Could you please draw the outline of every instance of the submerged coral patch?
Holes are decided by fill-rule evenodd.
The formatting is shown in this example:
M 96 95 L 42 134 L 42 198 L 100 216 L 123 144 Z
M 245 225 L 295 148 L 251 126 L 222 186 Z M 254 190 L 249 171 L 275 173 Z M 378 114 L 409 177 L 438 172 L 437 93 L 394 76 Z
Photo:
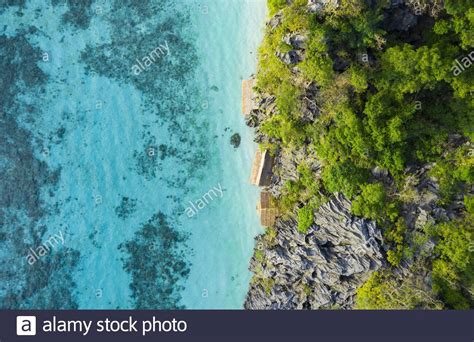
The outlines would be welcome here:
M 122 197 L 121 203 L 115 209 L 115 211 L 116 215 L 122 219 L 126 219 L 136 211 L 137 201 L 137 200 L 132 198 L 126 197 Z
M 55 309 L 76 308 L 77 304 L 73 294 L 75 285 L 70 274 L 77 264 L 80 256 L 78 251 L 66 247 L 56 248 L 32 265 L 27 264 L 27 256 L 30 249 L 41 244 L 45 237 L 46 228 L 41 222 L 50 212 L 50 208 L 43 202 L 41 194 L 46 191 L 53 193 L 60 175 L 59 170 L 51 170 L 47 164 L 36 157 L 35 151 L 37 147 L 31 133 L 20 124 L 20 118 L 24 113 L 34 118 L 42 115 L 41 111 L 33 105 L 25 103 L 18 95 L 25 94 L 36 97 L 43 91 L 48 78 L 37 65 L 41 51 L 30 44 L 27 36 L 37 31 L 32 27 L 12 37 L 0 35 L 0 66 L 2 70 L 0 81 L 2 91 L 0 95 L 0 135 L 2 139 L 0 146 L 0 172 L 1 176 L 0 199 L 0 248 L 2 259 L 0 266 L 0 307 L 12 309 L 32 308 L 41 309 Z
M 163 213 L 157 212 L 150 220 L 143 224 L 132 240 L 126 242 L 118 247 L 128 254 L 123 260 L 125 270 L 131 274 L 132 282 L 130 286 L 136 309 L 170 309 L 183 308 L 180 302 L 181 297 L 180 293 L 183 289 L 183 282 L 188 276 L 190 269 L 186 259 L 186 251 L 183 246 L 186 240 L 186 235 L 181 233 L 171 226 Z

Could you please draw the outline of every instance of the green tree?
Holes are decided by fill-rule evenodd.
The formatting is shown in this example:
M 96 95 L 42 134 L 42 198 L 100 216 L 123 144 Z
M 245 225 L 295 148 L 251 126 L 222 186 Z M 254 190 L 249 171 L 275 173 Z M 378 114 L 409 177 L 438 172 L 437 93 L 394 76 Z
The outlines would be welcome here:
M 309 227 L 313 224 L 314 218 L 313 208 L 308 205 L 298 209 L 298 231 L 301 233 L 306 234 Z
M 322 176 L 322 178 L 326 189 L 331 192 L 343 192 L 348 198 L 352 197 L 356 194 L 360 187 L 368 179 L 368 174 L 366 170 L 357 167 L 350 161 L 343 162 L 345 163 L 325 166 Z

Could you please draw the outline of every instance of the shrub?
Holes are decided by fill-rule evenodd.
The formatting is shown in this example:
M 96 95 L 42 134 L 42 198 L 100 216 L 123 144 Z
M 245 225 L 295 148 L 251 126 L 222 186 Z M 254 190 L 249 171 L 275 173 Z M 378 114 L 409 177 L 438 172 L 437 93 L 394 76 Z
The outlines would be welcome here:
M 360 187 L 368 179 L 368 174 L 366 170 L 359 168 L 350 161 L 346 161 L 346 162 L 333 165 L 327 165 L 323 171 L 322 178 L 326 189 L 331 192 L 343 192 L 348 197 L 352 197 L 356 194 Z
M 383 309 L 404 309 L 402 310 L 423 308 L 426 309 L 439 309 L 443 308 L 443 303 L 436 299 L 426 286 L 423 277 L 418 276 L 419 269 L 425 266 L 416 265 L 411 268 L 411 274 L 401 282 L 392 274 L 390 270 L 386 270 L 372 273 L 368 281 L 357 290 L 355 308 L 372 310 Z
M 314 215 L 313 208 L 310 206 L 304 206 L 304 207 L 298 209 L 298 225 L 297 227 L 299 232 L 303 234 L 306 234 L 309 227 L 313 224 L 314 220 Z
M 352 212 L 358 216 L 361 216 L 372 219 L 378 219 L 383 215 L 387 200 L 387 198 L 384 187 L 381 183 L 377 183 L 373 184 L 367 184 L 362 186 L 362 190 L 361 194 L 357 196 L 354 200 L 352 204 Z
M 286 6 L 287 3 L 286 0 L 268 0 L 267 3 L 269 11 L 269 15 L 271 16 L 273 15 L 281 9 Z
M 466 211 L 470 214 L 474 214 L 474 196 L 472 195 L 467 195 L 465 196 L 464 197 L 464 205 L 465 203 Z
M 447 304 L 450 308 L 459 309 L 467 309 L 471 306 L 474 299 L 473 295 L 474 291 L 474 276 L 472 272 L 474 265 L 474 244 L 473 239 L 474 223 L 474 215 L 467 214 L 464 218 L 449 222 L 439 224 L 431 229 L 431 233 L 438 243 L 435 248 L 436 258 L 433 262 L 433 274 L 434 290 Z

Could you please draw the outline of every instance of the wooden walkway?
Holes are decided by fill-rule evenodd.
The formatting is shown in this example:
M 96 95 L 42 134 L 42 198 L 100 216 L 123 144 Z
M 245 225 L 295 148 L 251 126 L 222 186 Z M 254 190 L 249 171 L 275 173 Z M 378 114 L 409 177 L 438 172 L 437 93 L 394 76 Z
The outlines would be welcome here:
M 271 195 L 269 192 L 262 191 L 260 194 L 260 199 L 258 204 L 257 209 L 260 215 L 260 222 L 262 226 L 267 227 L 274 226 L 278 212 L 273 203 Z

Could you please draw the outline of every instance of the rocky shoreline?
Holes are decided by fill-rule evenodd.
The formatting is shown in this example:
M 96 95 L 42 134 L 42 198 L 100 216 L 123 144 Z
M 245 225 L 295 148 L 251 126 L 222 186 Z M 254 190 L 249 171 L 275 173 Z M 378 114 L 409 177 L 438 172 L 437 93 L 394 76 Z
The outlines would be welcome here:
M 382 232 L 386 229 L 374 221 L 355 216 L 351 211 L 351 201 L 339 192 L 330 196 L 327 202 L 314 211 L 314 220 L 305 234 L 299 231 L 295 213 L 277 218 L 275 224 L 267 229 L 266 233 L 257 237 L 254 255 L 251 260 L 249 269 L 254 273 L 244 304 L 244 309 L 354 309 L 356 290 L 367 281 L 373 272 L 390 267 L 387 258 L 388 245 L 384 240 Z M 412 180 L 409 189 L 416 200 L 404 205 L 401 211 L 410 233 L 423 235 L 423 228 L 426 224 L 458 218 L 463 208 L 463 194 L 459 194 L 448 208 L 439 206 L 440 186 L 430 174 L 431 164 L 409 166 L 405 172 Z M 392 1 L 392 5 L 385 10 L 383 23 L 385 31 L 402 36 L 405 41 L 416 42 L 420 37 L 420 29 L 432 19 L 429 12 L 439 10 L 435 6 L 439 2 L 433 1 L 423 9 L 423 15 L 417 15 L 416 1 L 400 2 Z M 311 157 L 305 145 L 300 149 L 282 148 L 275 151 L 271 184 L 263 189 L 276 199 L 280 198 L 285 182 L 298 179 L 297 167 L 304 160 L 316 177 L 320 177 L 322 165 L 315 157 Z M 275 101 L 275 96 L 263 93 L 254 88 L 253 107 L 246 119 L 247 125 L 255 129 L 255 142 L 263 145 L 273 140 L 262 131 L 261 124 L 278 110 Z M 428 292 L 432 285 L 431 271 L 416 266 L 432 254 L 436 243 L 427 237 L 410 261 L 403 260 L 393 273 L 405 278 L 410 277 L 415 269 L 419 272 L 416 284 L 422 292 Z M 284 52 L 275 51 L 275 55 L 285 64 L 294 68 L 294 72 L 298 74 L 298 64 L 305 59 L 307 37 L 302 33 L 298 32 L 284 36 L 284 43 L 291 46 L 291 50 Z M 321 114 L 318 102 L 318 87 L 314 82 L 304 85 L 305 92 L 301 98 L 301 121 L 312 122 Z M 308 0 L 307 13 L 317 13 L 338 0 Z M 370 176 L 383 184 L 389 185 L 395 181 L 383 170 L 374 167 Z M 449 137 L 449 145 L 452 150 L 464 144 L 472 150 L 471 144 L 462 136 L 454 134 Z M 281 24 L 283 14 L 281 10 L 269 19 L 267 30 L 274 30 Z M 347 68 L 344 60 L 334 59 L 334 69 L 338 71 Z M 374 57 L 369 54 L 367 59 L 372 61 Z M 474 190 L 472 185 L 468 192 L 472 194 Z

